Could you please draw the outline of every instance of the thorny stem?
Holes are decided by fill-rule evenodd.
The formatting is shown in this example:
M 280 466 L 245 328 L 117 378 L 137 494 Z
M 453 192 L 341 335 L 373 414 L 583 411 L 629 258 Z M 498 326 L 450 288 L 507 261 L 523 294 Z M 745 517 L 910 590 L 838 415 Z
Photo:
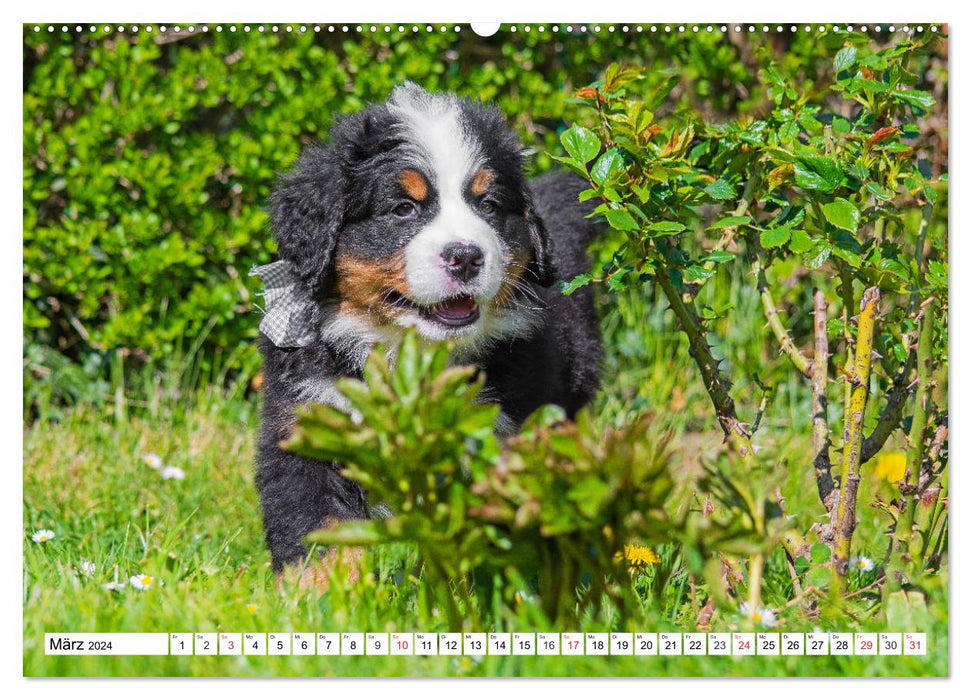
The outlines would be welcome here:
M 896 541 L 891 566 L 891 574 L 888 578 L 888 587 L 893 590 L 899 589 L 901 582 L 899 576 L 905 555 L 918 554 L 913 529 L 916 506 L 920 498 L 919 489 L 920 475 L 924 454 L 924 435 L 927 425 L 929 404 L 931 400 L 932 344 L 936 308 L 933 297 L 926 302 L 922 312 L 917 351 L 917 377 L 916 400 L 909 438 L 905 484 L 902 489 L 906 502 L 898 521 L 894 537 Z
M 827 333 L 827 302 L 823 291 L 815 289 L 813 294 L 814 306 L 814 354 L 811 369 L 814 468 L 819 496 L 827 511 L 831 513 L 836 503 L 837 492 L 831 474 L 831 463 L 829 454 L 830 442 L 828 419 L 827 389 L 829 348 Z
M 927 202 L 922 209 L 922 216 L 917 237 L 917 244 L 915 252 L 916 269 L 923 275 L 924 248 L 931 218 L 933 210 L 933 204 Z M 911 312 L 916 306 L 916 295 L 912 295 L 911 306 Z
M 843 461 L 840 485 L 840 497 L 834 524 L 837 531 L 837 539 L 834 554 L 834 560 L 837 572 L 841 575 L 846 571 L 856 519 L 856 497 L 859 484 L 860 449 L 862 440 L 862 426 L 867 401 L 871 367 L 873 339 L 881 291 L 876 287 L 871 287 L 864 292 L 861 303 L 856 342 L 855 360 L 852 367 L 847 369 L 845 381 L 849 387 L 850 398 L 847 408 L 844 429 Z
M 843 264 L 837 264 L 840 281 L 839 290 L 842 300 L 843 308 L 842 313 L 844 342 L 846 355 L 844 374 L 849 372 L 853 361 L 853 340 L 851 330 L 851 315 L 856 307 L 852 276 L 848 268 Z M 844 426 L 849 422 L 849 409 L 851 390 L 851 383 L 845 382 L 844 387 L 843 405 L 844 409 Z
M 936 429 L 924 461 L 919 490 L 922 497 L 934 479 L 940 477 L 940 472 L 935 473 L 934 467 L 940 458 L 940 454 L 947 439 L 948 433 L 948 420 L 946 414 L 940 417 L 940 423 Z M 945 490 L 944 486 L 940 485 L 935 490 L 929 504 L 924 508 L 920 518 L 920 530 L 925 533 L 919 557 L 922 561 L 925 557 L 930 540 L 930 534 L 934 529 L 937 521 L 938 509 L 941 502 L 942 494 Z
M 887 395 L 886 403 L 870 435 L 864 439 L 861 448 L 861 463 L 865 463 L 874 457 L 882 448 L 890 436 L 901 424 L 902 412 L 907 399 L 913 389 L 908 380 L 912 369 L 916 361 L 916 354 L 912 349 L 907 359 L 894 378 L 890 389 Z
M 704 385 L 713 405 L 720 424 L 727 440 L 750 468 L 754 466 L 754 455 L 749 432 L 738 418 L 734 402 L 730 395 L 728 381 L 722 376 L 707 340 L 705 331 L 697 314 L 693 301 L 686 302 L 671 280 L 667 267 L 660 266 L 655 276 L 667 298 L 689 342 L 689 351 L 701 373 Z

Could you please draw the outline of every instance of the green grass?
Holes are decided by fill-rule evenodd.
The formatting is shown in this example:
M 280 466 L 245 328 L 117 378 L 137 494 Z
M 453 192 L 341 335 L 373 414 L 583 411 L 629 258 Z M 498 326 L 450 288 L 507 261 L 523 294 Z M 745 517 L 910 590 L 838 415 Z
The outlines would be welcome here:
M 200 632 L 447 631 L 441 618 L 422 619 L 417 595 L 422 584 L 413 552 L 405 545 L 384 546 L 366 556 L 361 581 L 345 586 L 339 575 L 324 595 L 276 582 L 264 545 L 252 464 L 259 400 L 243 397 L 238 385 L 230 395 L 178 387 L 152 393 L 152 381 L 142 381 L 127 390 L 143 399 L 120 412 L 111 402 L 82 402 L 65 409 L 41 405 L 24 437 L 24 674 L 33 676 L 142 675 L 253 676 L 378 675 L 469 676 L 564 675 L 619 676 L 938 676 L 947 674 L 947 569 L 925 585 L 926 599 L 912 594 L 910 605 L 887 612 L 866 589 L 847 601 L 822 600 L 816 618 L 807 617 L 799 604 L 781 610 L 778 631 L 919 631 L 928 633 L 930 652 L 927 657 L 534 657 L 451 658 L 447 657 L 90 657 L 44 656 L 44 632 Z M 674 470 L 689 482 L 704 453 L 716 451 L 721 437 L 678 334 L 671 331 L 669 314 L 651 301 L 629 299 L 605 314 L 604 327 L 610 348 L 606 383 L 594 409 L 609 423 L 620 423 L 647 409 L 675 434 Z M 798 382 L 788 380 L 776 389 L 755 441 L 789 474 L 783 486 L 787 508 L 803 531 L 821 512 L 808 463 L 807 396 Z M 694 591 L 673 546 L 658 543 L 662 563 L 645 571 L 636 583 L 644 608 L 625 621 L 610 613 L 581 619 L 581 631 L 691 631 L 706 590 Z M 720 329 L 720 348 L 738 376 L 746 376 L 747 365 L 765 370 L 778 362 L 762 338 L 727 325 Z M 496 629 L 504 631 L 551 631 L 530 595 L 512 607 L 491 602 Z M 888 518 L 875 508 L 861 507 L 855 549 L 880 562 L 885 552 Z M 782 609 L 795 595 L 784 557 L 777 553 L 767 563 L 763 593 L 765 605 Z M 858 498 L 861 505 L 892 497 L 889 485 L 867 472 Z M 185 471 L 184 481 L 164 480 L 140 459 L 150 451 Z M 149 590 L 104 590 L 104 583 L 150 573 L 158 583 Z M 749 629 L 737 609 L 719 609 L 712 621 L 713 631 Z M 751 382 L 739 381 L 734 392 L 744 406 L 758 405 L 759 389 Z M 756 310 L 745 287 L 719 284 L 739 308 Z M 41 545 L 29 536 L 40 527 L 54 530 L 56 538 Z M 97 567 L 90 576 L 79 572 L 82 560 Z M 870 582 L 865 578 L 851 582 L 856 590 Z

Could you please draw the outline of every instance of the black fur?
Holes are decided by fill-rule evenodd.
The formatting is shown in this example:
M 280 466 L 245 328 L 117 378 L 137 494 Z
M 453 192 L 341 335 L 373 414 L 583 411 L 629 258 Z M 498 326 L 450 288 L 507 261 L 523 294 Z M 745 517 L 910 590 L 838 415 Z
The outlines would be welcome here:
M 471 101 L 460 101 L 463 129 L 476 137 L 496 178 L 493 191 L 501 209 L 487 219 L 509 247 L 521 246 L 531 256 L 525 280 L 547 309 L 540 324 L 526 337 L 500 339 L 473 360 L 487 373 L 486 395 L 500 403 L 509 423 L 504 429 L 515 429 L 533 410 L 546 403 L 560 404 L 570 416 L 590 400 L 598 386 L 602 351 L 592 293 L 588 287 L 566 297 L 550 287 L 556 279 L 568 279 L 589 269 L 585 248 L 600 226 L 587 216 L 590 208 L 576 200 L 585 183 L 572 175 L 550 174 L 528 184 L 524 176 L 520 144 L 498 112 Z M 341 251 L 385 259 L 403 247 L 423 222 L 397 222 L 387 212 L 400 197 L 394 175 L 407 160 L 407 147 L 395 125 L 395 115 L 384 105 L 375 105 L 341 120 L 332 131 L 329 145 L 308 148 L 292 172 L 281 177 L 271 199 L 272 227 L 281 258 L 291 262 L 307 295 L 313 300 L 313 323 L 320 329 L 326 319 L 325 305 L 334 301 L 334 261 Z M 294 408 L 302 402 L 298 389 L 302 382 L 344 376 L 361 377 L 360 358 L 346 352 L 342 345 L 318 336 L 316 341 L 305 347 L 278 347 L 262 334 L 258 345 L 264 357 L 264 403 L 258 444 L 256 483 L 260 494 L 267 540 L 275 570 L 306 557 L 302 537 L 331 520 L 373 517 L 365 494 L 357 484 L 342 477 L 339 464 L 317 462 L 285 451 L 279 445 L 292 431 Z M 434 217 L 436 204 L 433 195 L 424 205 L 423 215 Z

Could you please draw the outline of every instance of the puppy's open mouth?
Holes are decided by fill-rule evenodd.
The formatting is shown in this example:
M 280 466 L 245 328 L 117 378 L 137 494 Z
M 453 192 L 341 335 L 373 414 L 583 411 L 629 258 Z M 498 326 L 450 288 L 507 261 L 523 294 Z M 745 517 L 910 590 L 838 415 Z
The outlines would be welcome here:
M 397 306 L 408 307 L 416 309 L 422 318 L 450 327 L 462 327 L 475 323 L 480 315 L 479 305 L 472 296 L 462 295 L 447 299 L 430 306 L 423 306 L 416 304 L 399 293 L 395 292 L 390 296 L 391 303 Z

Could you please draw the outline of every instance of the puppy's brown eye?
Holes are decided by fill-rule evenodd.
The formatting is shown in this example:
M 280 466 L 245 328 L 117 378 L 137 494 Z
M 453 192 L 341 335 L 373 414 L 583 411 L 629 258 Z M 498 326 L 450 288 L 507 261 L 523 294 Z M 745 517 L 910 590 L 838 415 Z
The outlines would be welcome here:
M 490 214 L 494 213 L 497 209 L 497 204 L 494 200 L 488 199 L 483 199 L 479 204 L 479 209 L 481 213 L 486 214 Z
M 402 219 L 414 219 L 419 213 L 419 209 L 418 205 L 412 202 L 401 202 L 391 211 L 395 216 Z

